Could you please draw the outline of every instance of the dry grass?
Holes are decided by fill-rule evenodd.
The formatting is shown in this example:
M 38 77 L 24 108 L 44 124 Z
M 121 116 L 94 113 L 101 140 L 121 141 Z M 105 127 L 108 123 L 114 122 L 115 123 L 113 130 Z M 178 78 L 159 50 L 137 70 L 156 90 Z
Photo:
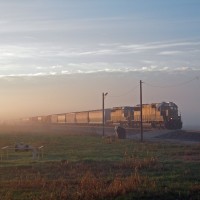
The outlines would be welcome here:
M 82 135 L 76 135 L 54 132 L 47 132 L 45 131 L 40 133 L 32 131 L 29 134 L 28 129 L 24 129 L 22 133 L 18 130 L 14 131 L 9 130 L 0 133 L 0 147 L 5 146 L 9 144 L 13 144 L 16 140 L 22 140 L 26 143 L 31 143 L 35 145 L 45 145 L 44 159 L 32 161 L 29 154 L 12 153 L 8 159 L 0 162 L 0 199 L 7 200 L 63 200 L 68 199 L 77 200 L 132 199 L 200 199 L 200 170 L 199 166 L 200 160 L 200 145 L 191 146 L 157 143 L 140 143 L 128 140 L 104 141 L 100 136 Z M 20 156 L 25 157 L 20 160 Z
M 67 172 L 64 176 L 60 176 L 55 179 L 48 178 L 43 176 L 38 172 L 33 173 L 33 169 L 26 168 L 26 174 L 24 170 L 16 172 L 16 178 L 12 180 L 1 182 L 0 186 L 5 189 L 3 191 L 1 188 L 1 198 L 6 200 L 11 199 L 39 199 L 43 200 L 50 199 L 54 200 L 59 199 L 73 199 L 77 200 L 80 199 L 85 200 L 92 199 L 90 200 L 101 199 L 112 199 L 118 196 L 124 195 L 130 192 L 142 190 L 142 188 L 150 189 L 154 189 L 156 183 L 152 181 L 136 172 L 127 176 L 128 175 L 123 174 L 119 174 L 120 167 L 116 168 L 116 166 L 106 166 L 115 170 L 112 174 L 112 178 L 107 178 L 111 176 L 106 169 L 100 172 L 101 176 L 98 175 L 98 171 L 102 169 L 102 165 L 99 169 L 95 169 L 97 165 L 96 163 L 93 163 L 94 166 L 87 171 L 87 164 L 81 163 L 67 163 L 68 166 L 64 165 L 61 166 L 60 163 L 54 164 L 51 167 L 52 174 L 58 168 L 63 171 L 65 171 L 67 166 Z M 83 170 L 78 176 L 74 176 L 74 167 L 76 174 L 81 166 Z M 21 191 L 19 196 L 18 191 Z

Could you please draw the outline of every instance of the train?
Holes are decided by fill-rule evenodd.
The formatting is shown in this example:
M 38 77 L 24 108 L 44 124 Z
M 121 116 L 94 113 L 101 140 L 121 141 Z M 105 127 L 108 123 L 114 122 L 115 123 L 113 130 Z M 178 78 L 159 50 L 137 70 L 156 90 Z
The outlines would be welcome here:
M 175 103 L 171 102 L 162 102 L 159 103 L 142 104 L 142 122 L 144 126 L 155 128 L 178 129 L 182 129 L 182 123 L 181 116 L 178 112 L 178 107 Z M 55 114 L 44 116 L 37 116 L 26 119 L 26 121 L 32 122 L 43 123 L 59 124 L 88 125 L 103 125 L 103 112 L 102 108 L 97 110 L 93 110 L 77 112 L 73 112 L 65 113 Z M 141 108 L 140 104 L 135 106 L 122 106 L 104 109 L 104 125 L 107 126 L 119 125 L 125 127 L 138 128 L 141 124 Z
M 178 107 L 175 103 L 171 102 L 162 102 L 160 103 L 143 104 L 142 107 L 142 121 L 145 123 L 150 124 L 152 128 L 161 127 L 163 127 L 167 129 L 181 129 L 182 127 L 182 122 L 181 115 L 179 115 L 178 108 Z M 137 127 L 141 120 L 140 119 L 140 105 L 136 105 L 138 106 L 134 107 L 134 117 L 135 127 L 136 125 Z

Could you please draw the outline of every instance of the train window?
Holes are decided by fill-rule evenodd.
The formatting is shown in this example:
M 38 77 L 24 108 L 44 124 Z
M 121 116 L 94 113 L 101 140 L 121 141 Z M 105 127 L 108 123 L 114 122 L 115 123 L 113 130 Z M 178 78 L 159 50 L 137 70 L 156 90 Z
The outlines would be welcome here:
M 177 107 L 174 106 L 170 106 L 170 109 L 173 110 L 177 110 Z

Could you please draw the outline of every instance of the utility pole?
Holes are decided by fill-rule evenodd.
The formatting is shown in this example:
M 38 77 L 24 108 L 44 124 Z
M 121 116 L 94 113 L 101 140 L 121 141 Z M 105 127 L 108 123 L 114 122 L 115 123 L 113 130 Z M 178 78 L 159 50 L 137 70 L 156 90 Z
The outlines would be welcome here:
M 104 137 L 105 131 L 105 114 L 104 109 L 105 111 L 104 107 L 104 103 L 105 97 L 108 93 L 102 93 L 102 125 L 103 129 L 102 132 L 103 130 L 102 134 Z
M 141 142 L 143 142 L 143 123 L 142 114 L 143 116 L 142 109 L 142 83 L 143 83 L 140 79 L 140 123 L 141 137 Z

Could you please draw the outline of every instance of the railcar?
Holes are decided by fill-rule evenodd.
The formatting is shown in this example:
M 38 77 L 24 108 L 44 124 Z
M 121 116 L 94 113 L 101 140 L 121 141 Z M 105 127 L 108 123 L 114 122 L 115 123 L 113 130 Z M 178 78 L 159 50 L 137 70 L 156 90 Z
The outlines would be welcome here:
M 182 128 L 182 124 L 181 117 L 182 116 L 178 115 L 178 107 L 175 103 L 171 102 L 164 102 L 160 103 L 142 104 L 142 119 L 143 123 L 152 127 L 163 127 L 169 129 L 180 129 Z M 140 105 L 138 105 L 134 107 L 134 126 L 137 127 L 140 125 L 140 109 L 141 111 Z
M 66 123 L 66 113 L 62 113 L 64 114 L 57 114 L 57 123 L 61 123 L 62 124 Z
M 34 122 L 32 123 L 37 122 L 38 122 L 38 117 L 36 116 L 32 117 L 30 117 L 28 121 L 30 122 Z
M 76 122 L 76 113 L 66 113 L 66 123 L 69 124 L 75 124 Z
M 114 107 L 111 111 L 111 124 L 119 124 L 126 127 L 131 127 L 133 126 L 134 118 L 134 107 L 126 106 L 122 107 Z
M 42 121 L 41 119 L 42 123 L 50 123 L 51 121 L 51 115 L 46 115 L 48 116 L 42 116 Z
M 103 114 L 101 109 L 97 110 L 95 110 L 89 111 L 89 124 L 97 125 L 101 125 L 103 120 Z M 111 113 L 111 109 L 104 109 L 104 115 L 105 123 L 108 123 L 109 122 L 111 118 L 110 117 Z
M 76 115 L 76 124 L 88 124 L 89 122 L 89 111 L 84 111 L 82 112 L 77 112 Z
M 49 115 L 50 117 L 50 123 L 54 124 L 57 123 L 58 123 L 58 115 L 56 114 L 52 114 L 54 115 Z

